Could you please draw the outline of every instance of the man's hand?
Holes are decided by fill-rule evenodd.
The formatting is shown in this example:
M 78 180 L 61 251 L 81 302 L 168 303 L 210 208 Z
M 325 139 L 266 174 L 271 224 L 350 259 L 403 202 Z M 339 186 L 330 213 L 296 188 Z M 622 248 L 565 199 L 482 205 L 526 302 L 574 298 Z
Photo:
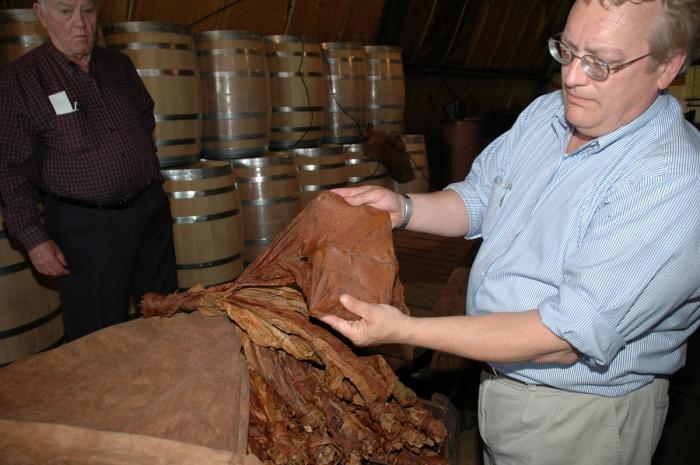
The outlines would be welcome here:
M 332 315 L 327 315 L 320 318 L 324 322 L 347 338 L 355 345 L 360 347 L 376 345 L 386 343 L 404 343 L 402 334 L 408 334 L 403 330 L 412 319 L 392 306 L 381 304 L 369 304 L 344 293 L 340 298 L 341 304 L 349 311 L 361 317 L 361 320 L 351 321 Z
M 37 271 L 44 275 L 57 277 L 70 274 L 67 268 L 67 263 L 64 256 L 54 241 L 49 240 L 40 244 L 28 251 L 30 260 Z
M 389 213 L 391 221 L 392 227 L 396 227 L 400 223 L 403 218 L 404 208 L 404 200 L 402 195 L 395 192 L 379 186 L 369 185 L 366 185 L 357 187 L 332 189 L 333 192 L 341 196 L 348 204 L 353 206 L 368 205 L 378 209 Z

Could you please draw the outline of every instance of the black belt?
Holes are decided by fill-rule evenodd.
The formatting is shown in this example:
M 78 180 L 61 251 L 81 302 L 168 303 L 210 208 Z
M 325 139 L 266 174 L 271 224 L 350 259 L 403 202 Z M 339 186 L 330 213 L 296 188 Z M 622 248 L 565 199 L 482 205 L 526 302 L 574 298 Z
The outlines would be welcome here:
M 482 366 L 482 370 L 488 375 L 494 378 L 498 378 L 507 379 L 521 385 L 528 386 L 547 386 L 547 385 L 536 383 L 527 383 L 504 374 L 499 372 L 489 365 L 483 362 Z
M 99 202 L 80 199 L 76 199 L 53 194 L 50 196 L 62 202 L 81 207 L 102 210 L 120 210 L 127 209 L 135 205 L 139 198 L 151 185 L 151 184 L 133 196 L 109 202 Z

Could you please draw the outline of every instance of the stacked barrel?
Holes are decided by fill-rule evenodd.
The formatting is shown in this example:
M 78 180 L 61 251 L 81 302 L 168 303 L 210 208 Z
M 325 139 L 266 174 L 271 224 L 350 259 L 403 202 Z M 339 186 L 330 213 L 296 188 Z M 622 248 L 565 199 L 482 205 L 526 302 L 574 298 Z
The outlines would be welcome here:
M 363 50 L 367 52 L 369 92 L 368 114 L 369 122 L 376 130 L 392 134 L 402 134 L 404 127 L 404 114 L 405 88 L 403 72 L 403 66 L 400 48 L 388 46 L 365 46 Z
M 270 143 L 270 102 L 269 79 L 264 45 L 259 35 L 243 31 L 216 30 L 199 33 L 195 37 L 203 93 L 204 109 L 203 146 L 202 157 L 213 159 L 229 159 L 261 155 L 267 151 Z
M 64 331 L 58 297 L 57 284 L 54 280 L 39 275 L 34 271 L 28 258 L 11 242 L 4 229 L 2 220 L 0 216 L 0 367 L 21 357 L 54 347 L 64 340 Z
M 2 218 L 0 216 L 0 367 L 10 363 L 21 357 L 49 349 L 63 342 L 65 335 L 62 321 L 56 280 L 42 276 L 33 270 L 31 262 L 18 245 L 13 243 L 5 231 Z M 45 42 L 47 35 L 31 9 L 0 9 L 0 71 L 6 68 L 10 62 Z
M 264 36 L 270 78 L 271 110 L 271 137 L 270 144 L 273 150 L 285 150 L 297 148 L 316 147 L 321 143 L 325 114 L 326 93 L 323 64 L 320 45 L 317 39 L 307 36 L 285 35 Z
M 368 46 L 353 42 L 320 42 L 314 37 L 291 34 L 262 36 L 250 31 L 214 30 L 193 34 L 186 26 L 157 22 L 129 22 L 110 24 L 102 30 L 106 45 L 129 55 L 155 103 L 156 129 L 154 135 L 166 191 L 170 197 L 179 280 L 182 289 L 198 284 L 209 286 L 233 280 L 290 222 L 318 192 L 338 187 L 371 184 L 393 187 L 386 165 L 372 158 L 364 147 L 369 127 L 387 134 L 399 134 L 403 131 L 404 89 L 400 48 Z
M 154 137 L 161 166 L 168 167 L 197 162 L 201 151 L 202 126 L 200 117 L 201 111 L 201 90 L 192 36 L 187 27 L 168 23 L 150 22 L 126 22 L 111 24 L 104 28 L 103 33 L 107 46 L 125 53 L 133 62 L 139 75 L 155 103 L 154 113 L 156 124 Z
M 232 280 L 240 273 L 242 266 L 240 245 L 236 251 L 237 237 L 242 237 L 239 207 L 232 171 L 227 163 L 216 164 L 200 162 L 205 141 L 203 132 L 204 118 L 202 81 L 194 38 L 187 26 L 162 22 L 137 22 L 111 23 L 102 30 L 106 46 L 120 51 L 129 56 L 155 104 L 154 113 L 156 124 L 154 139 L 164 181 L 164 188 L 170 199 L 179 283 L 184 288 L 195 284 L 212 285 Z
M 429 192 L 429 168 L 425 140 L 423 135 L 415 134 L 404 134 L 401 137 L 404 148 L 404 155 L 408 160 L 413 172 L 413 180 L 403 183 L 392 181 L 392 186 L 395 191 L 405 193 L 425 193 Z
M 214 285 L 230 281 L 240 274 L 243 268 L 242 250 L 243 246 L 243 228 L 240 201 L 231 167 L 227 161 L 205 161 L 184 167 L 163 169 L 164 189 L 169 194 L 173 220 L 173 230 L 178 272 L 178 280 L 180 288 L 188 288 L 198 284 Z
M 7 9 L 5 10 L 0 10 L 0 71 L 7 67 L 10 62 L 34 48 L 40 45 L 46 40 L 47 36 L 46 32 L 37 19 L 32 9 Z

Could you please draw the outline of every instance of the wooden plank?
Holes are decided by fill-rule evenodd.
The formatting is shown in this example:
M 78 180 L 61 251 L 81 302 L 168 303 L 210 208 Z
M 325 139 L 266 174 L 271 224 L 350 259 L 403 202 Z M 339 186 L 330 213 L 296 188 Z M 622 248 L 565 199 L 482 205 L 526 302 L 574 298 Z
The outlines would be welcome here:
M 479 10 L 473 35 L 465 61 L 464 66 L 468 68 L 475 68 L 479 66 L 482 47 L 486 47 L 489 39 L 492 36 L 493 32 L 489 26 L 499 21 L 495 11 L 497 7 L 487 0 L 479 0 Z
M 398 39 L 398 44 L 404 51 L 403 55 L 405 62 L 413 62 L 420 52 L 419 48 L 423 35 L 430 26 L 431 14 L 435 0 L 411 0 L 404 17 L 403 27 L 400 31 Z
M 180 2 L 175 8 L 171 1 L 163 0 L 154 1 L 138 0 L 133 0 L 133 21 L 154 21 L 169 22 L 184 25 L 188 25 L 221 7 L 221 0 L 202 0 L 195 2 Z
M 485 68 L 494 69 L 501 69 L 500 63 L 496 62 L 495 58 L 501 48 L 503 42 L 508 40 L 512 32 L 509 27 L 510 21 L 513 15 L 514 4 L 514 0 L 506 0 L 499 5 L 500 9 L 498 15 L 501 19 L 499 22 L 500 26 L 494 33 L 489 41 L 489 52 L 486 56 Z M 510 43 L 508 47 L 516 47 L 517 44 Z M 519 1 L 521 5 L 526 2 Z
M 529 49 L 523 48 L 524 53 L 521 55 L 522 59 L 527 60 L 527 66 L 534 71 L 545 73 L 553 60 L 546 49 L 547 45 L 546 40 L 551 36 L 562 31 L 564 29 L 573 0 L 547 0 L 543 6 L 538 9 L 538 16 L 536 21 L 531 21 L 532 31 L 531 35 L 533 39 L 530 43 Z M 513 66 L 524 66 L 525 64 L 516 59 Z
M 405 288 L 405 295 L 406 303 L 414 316 L 431 316 L 433 312 L 433 306 L 442 292 L 453 270 L 460 265 L 470 265 L 479 247 L 479 241 L 468 241 L 463 238 L 448 238 L 409 231 L 394 231 L 395 250 L 399 266 L 399 277 Z
M 425 37 L 422 49 L 420 53 L 426 63 L 440 63 L 446 51 L 450 46 L 459 27 L 459 22 L 462 17 L 462 11 L 465 9 L 464 0 L 441 0 L 436 6 L 434 14 L 434 19 Z
M 451 50 L 450 49 L 443 60 L 446 65 L 459 67 L 464 65 L 471 44 L 474 39 L 474 35 L 478 32 L 478 26 L 480 7 L 480 2 L 475 0 L 465 0 L 466 8 Z
M 375 44 L 382 18 L 382 13 L 384 9 L 385 0 L 354 0 L 351 4 L 349 15 L 345 23 L 340 38 L 341 41 L 355 41 L 367 45 Z M 380 44 L 383 45 L 392 45 L 390 44 Z
M 216 29 L 228 29 L 250 31 L 263 35 L 269 35 L 282 34 L 284 30 L 286 22 L 288 4 L 287 0 L 266 0 L 263 2 L 252 2 L 242 1 L 234 6 L 225 10 L 221 13 L 219 23 Z M 232 3 L 230 0 L 226 3 Z
M 512 64 L 514 58 L 522 54 L 522 50 L 528 50 L 529 45 L 526 39 L 530 36 L 532 27 L 530 23 L 532 17 L 539 8 L 540 10 L 539 0 L 531 2 L 518 2 L 514 5 L 510 18 L 509 23 L 506 29 L 507 33 L 501 39 L 500 45 L 496 49 L 492 58 L 492 67 L 499 69 L 513 69 Z M 522 71 L 530 71 L 527 67 Z
M 322 42 L 329 42 L 338 41 L 344 24 L 348 15 L 350 14 L 351 0 L 337 0 L 333 2 L 329 2 L 324 0 L 297 0 L 294 9 L 291 14 L 291 19 L 289 25 L 289 33 L 315 36 Z

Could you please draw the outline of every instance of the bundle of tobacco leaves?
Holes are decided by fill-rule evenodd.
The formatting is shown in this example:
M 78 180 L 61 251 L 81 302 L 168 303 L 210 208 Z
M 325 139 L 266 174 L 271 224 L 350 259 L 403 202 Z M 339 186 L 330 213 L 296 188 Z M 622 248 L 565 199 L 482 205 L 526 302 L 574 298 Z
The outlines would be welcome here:
M 360 355 L 314 317 L 333 313 L 346 318 L 357 318 L 341 306 L 338 300 L 340 294 L 347 293 L 369 302 L 391 304 L 406 312 L 388 215 L 370 207 L 351 207 L 333 193 L 322 193 L 304 209 L 289 226 L 234 282 L 207 288 L 196 286 L 185 292 L 168 295 L 146 294 L 141 305 L 144 316 L 169 315 L 179 311 L 197 311 L 205 315 L 226 314 L 238 327 L 250 375 L 251 390 L 248 449 L 267 464 L 361 464 L 367 461 L 385 464 L 447 464 L 439 453 L 446 436 L 445 426 L 422 405 L 413 391 L 403 385 L 381 355 Z

